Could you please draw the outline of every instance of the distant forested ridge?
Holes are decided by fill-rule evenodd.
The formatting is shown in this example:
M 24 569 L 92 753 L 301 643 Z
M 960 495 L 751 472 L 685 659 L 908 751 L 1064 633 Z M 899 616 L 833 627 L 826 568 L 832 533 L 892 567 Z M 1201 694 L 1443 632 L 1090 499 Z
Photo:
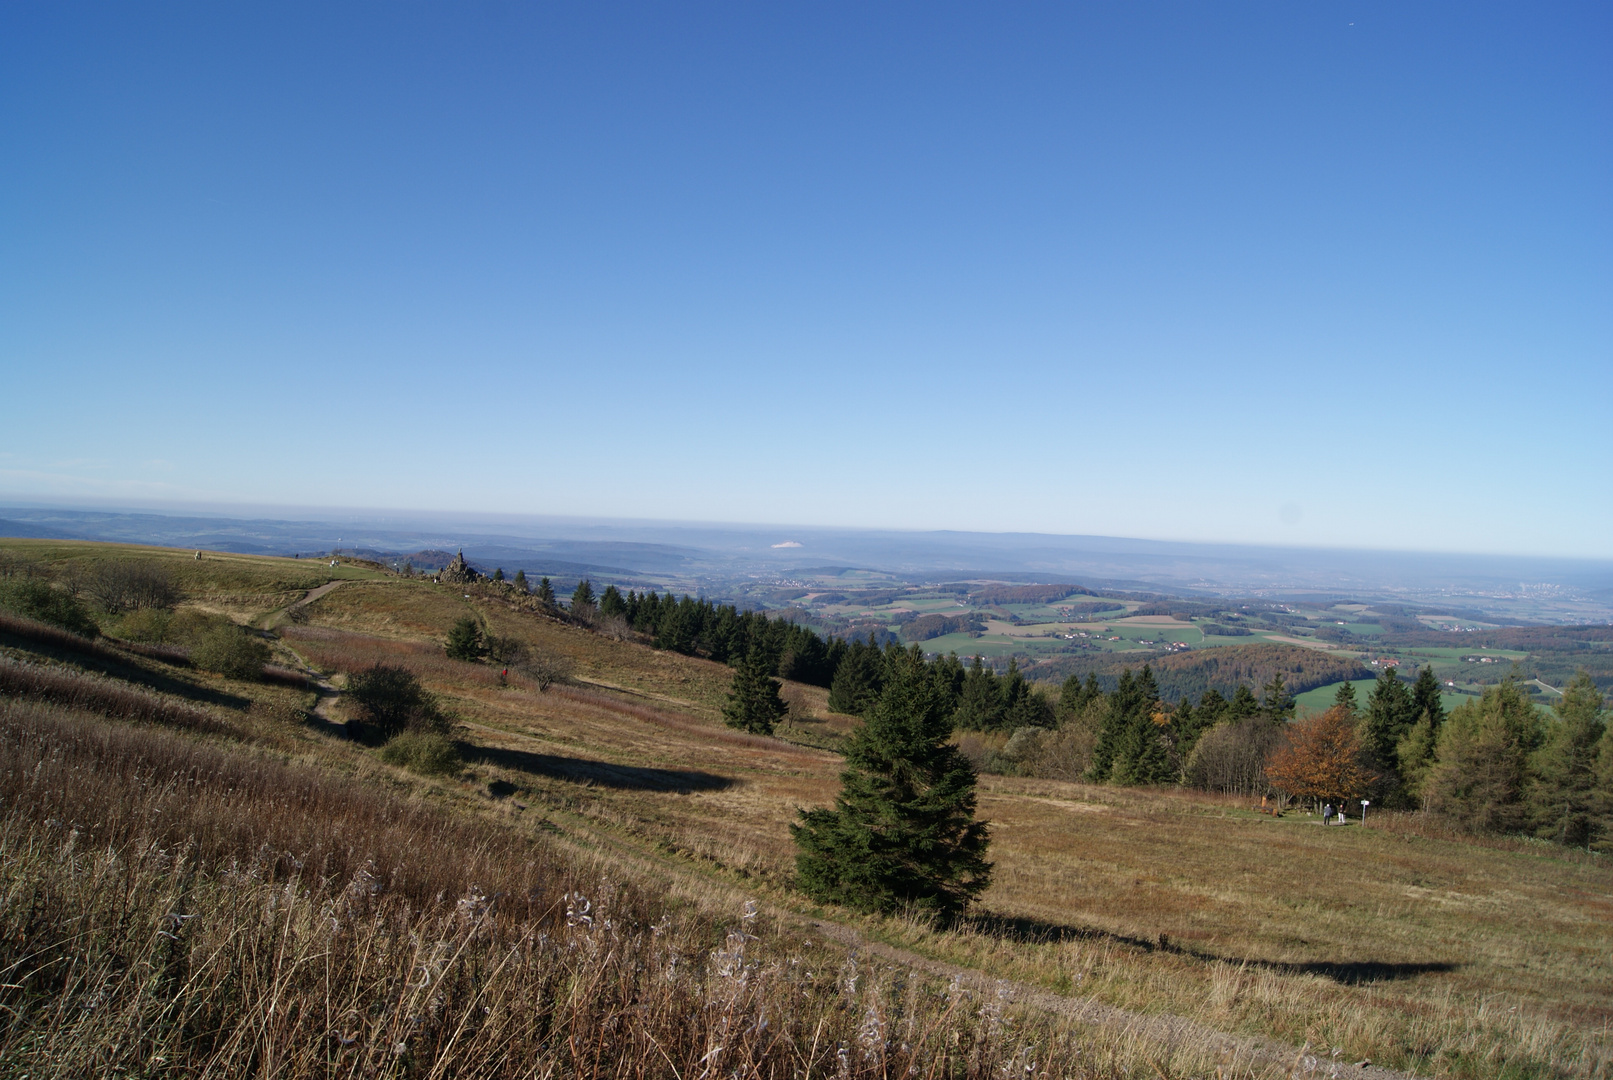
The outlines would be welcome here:
M 1211 688 L 1228 695 L 1241 684 L 1266 685 L 1276 674 L 1281 674 L 1289 691 L 1295 694 L 1341 681 L 1375 677 L 1373 671 L 1354 658 L 1339 657 L 1304 647 L 1279 644 L 1262 644 L 1197 650 L 1148 659 L 1162 701 L 1173 702 L 1195 699 Z M 1039 681 L 1096 675 L 1101 686 L 1111 691 L 1124 670 L 1134 668 L 1137 662 L 1120 654 L 1102 654 L 1086 656 L 1061 656 L 1037 665 L 1028 672 Z
M 972 613 L 967 615 L 947 616 L 936 614 L 923 615 L 906 623 L 901 628 L 901 634 L 904 640 L 911 642 L 924 641 L 954 633 L 979 631 L 983 629 L 985 624 L 982 616 Z
M 1053 603 L 1073 595 L 1095 595 L 1090 589 L 1070 584 L 1009 586 L 984 589 L 974 593 L 972 598 L 976 603 L 986 606 L 1013 604 L 1042 604 Z

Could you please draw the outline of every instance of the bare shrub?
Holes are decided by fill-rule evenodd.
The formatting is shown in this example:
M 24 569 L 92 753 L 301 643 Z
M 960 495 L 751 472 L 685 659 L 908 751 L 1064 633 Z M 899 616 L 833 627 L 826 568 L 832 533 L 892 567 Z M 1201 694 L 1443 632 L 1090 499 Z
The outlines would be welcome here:
M 484 635 L 482 645 L 485 655 L 491 662 L 503 666 L 518 666 L 526 656 L 528 650 L 525 643 L 514 637 L 503 637 L 489 633 Z
M 173 572 L 164 564 L 148 559 L 113 559 L 99 562 L 84 582 L 84 589 L 107 613 L 115 615 L 128 611 L 147 609 L 171 609 L 178 601 L 181 595 Z
M 593 621 L 593 627 L 596 632 L 613 640 L 619 641 L 628 640 L 632 637 L 632 629 L 625 616 L 620 614 L 598 614 Z
M 569 658 L 561 655 L 539 650 L 528 650 L 525 656 L 513 666 L 518 674 L 533 682 L 541 692 L 555 684 L 566 682 L 572 675 L 573 667 Z
M 1186 779 L 1195 787 L 1234 795 L 1251 796 L 1265 794 L 1268 789 L 1264 763 L 1283 742 L 1283 728 L 1260 716 L 1236 722 L 1218 725 L 1200 739 L 1188 762 Z

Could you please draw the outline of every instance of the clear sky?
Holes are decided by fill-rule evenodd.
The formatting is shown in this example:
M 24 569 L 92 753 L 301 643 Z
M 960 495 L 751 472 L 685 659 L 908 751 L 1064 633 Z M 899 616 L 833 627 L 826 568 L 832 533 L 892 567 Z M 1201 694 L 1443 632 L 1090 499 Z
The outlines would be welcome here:
M 1613 557 L 1613 7 L 1604 3 L 944 4 L 16 4 L 0 5 L 0 499 L 267 503 L 891 527 L 1088 533 L 1171 538 Z

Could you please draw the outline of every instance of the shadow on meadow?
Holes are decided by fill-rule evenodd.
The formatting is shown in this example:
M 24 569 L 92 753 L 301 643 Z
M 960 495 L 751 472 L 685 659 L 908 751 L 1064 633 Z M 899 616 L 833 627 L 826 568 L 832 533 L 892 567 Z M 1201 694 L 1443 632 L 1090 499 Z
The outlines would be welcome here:
M 1223 956 L 1181 946 L 1164 935 L 1148 938 L 1068 925 L 1032 918 L 1001 915 L 985 912 L 968 917 L 965 921 L 966 928 L 983 936 L 1024 944 L 1061 943 L 1075 941 L 1104 941 L 1145 951 L 1172 954 L 1207 962 L 1218 962 L 1289 975 L 1316 975 L 1342 985 L 1364 985 L 1413 978 L 1425 974 L 1454 972 L 1463 965 L 1453 962 L 1391 962 L 1370 960 L 1294 962 Z
M 458 748 L 466 763 L 483 763 L 521 772 L 588 785 L 627 790 L 668 791 L 681 793 L 723 790 L 738 784 L 735 779 L 699 771 L 631 766 L 587 759 L 500 748 L 491 748 L 460 742 Z

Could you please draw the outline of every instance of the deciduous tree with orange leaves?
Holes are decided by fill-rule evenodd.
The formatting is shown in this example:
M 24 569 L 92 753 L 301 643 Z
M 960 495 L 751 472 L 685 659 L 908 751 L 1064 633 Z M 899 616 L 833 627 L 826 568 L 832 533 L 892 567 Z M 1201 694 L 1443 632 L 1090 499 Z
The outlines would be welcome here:
M 1355 718 L 1347 708 L 1336 706 L 1320 716 L 1292 724 L 1284 743 L 1273 752 L 1266 765 L 1267 780 L 1278 790 L 1293 798 L 1321 802 L 1329 799 L 1341 804 L 1362 797 L 1369 789 L 1375 776 L 1364 764 L 1363 747 L 1357 732 Z

